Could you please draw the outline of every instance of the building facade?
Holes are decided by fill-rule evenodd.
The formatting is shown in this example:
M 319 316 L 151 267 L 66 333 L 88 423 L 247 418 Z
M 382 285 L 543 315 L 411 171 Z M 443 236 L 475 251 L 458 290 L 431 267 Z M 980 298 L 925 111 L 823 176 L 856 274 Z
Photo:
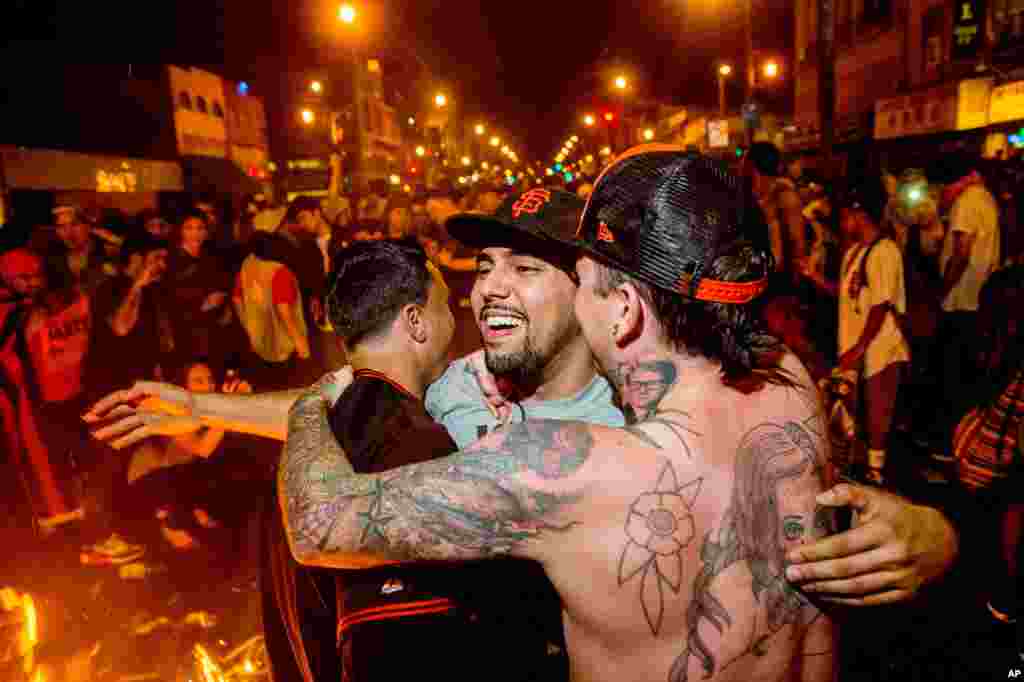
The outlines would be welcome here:
M 995 123 L 1024 119 L 1024 103 L 1004 86 L 1013 81 L 1024 34 L 1024 3 L 1007 0 L 835 0 L 835 135 L 838 144 L 869 139 L 890 140 L 923 135 L 982 131 Z M 818 21 L 818 0 L 796 0 L 794 7 L 795 33 L 795 114 L 789 146 L 815 146 L 820 139 Z
M 179 154 L 183 156 L 196 156 L 228 158 L 228 137 L 225 107 L 225 89 L 223 80 L 215 74 L 196 68 L 184 68 L 168 65 L 168 81 L 173 104 L 175 130 Z

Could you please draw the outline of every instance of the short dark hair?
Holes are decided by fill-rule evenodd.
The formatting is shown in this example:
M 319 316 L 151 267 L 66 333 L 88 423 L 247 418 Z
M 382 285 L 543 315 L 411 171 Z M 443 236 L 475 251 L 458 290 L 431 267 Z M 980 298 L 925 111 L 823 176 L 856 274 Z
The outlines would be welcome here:
M 746 392 L 758 390 L 765 384 L 794 385 L 792 379 L 776 366 L 784 353 L 783 343 L 768 332 L 761 314 L 762 303 L 758 300 L 744 304 L 707 302 L 689 298 L 681 294 L 653 286 L 606 263 L 597 261 L 599 272 L 595 293 L 603 298 L 609 296 L 616 287 L 626 283 L 632 284 L 644 300 L 651 306 L 668 342 L 677 350 L 720 362 L 723 383 Z M 714 260 L 705 274 L 708 279 L 737 282 L 751 279 L 749 273 L 764 270 L 768 265 L 764 260 L 771 257 L 748 242 L 740 242 L 727 253 Z
M 772 177 L 778 176 L 780 171 L 782 158 L 780 150 L 772 142 L 754 142 L 747 153 L 747 157 L 755 169 L 762 175 Z
M 289 204 L 285 214 L 282 219 L 282 223 L 295 223 L 300 213 L 304 211 L 317 211 L 321 210 L 321 203 L 319 199 L 312 197 L 303 195 L 297 197 Z
M 396 318 L 403 306 L 410 304 L 426 305 L 432 278 L 427 266 L 427 256 L 421 245 L 412 239 L 357 242 L 338 252 L 328 280 L 326 303 L 328 317 L 337 334 L 351 347 L 365 340 L 382 334 Z
M 178 222 L 179 226 L 184 224 L 188 219 L 197 219 L 201 221 L 205 224 L 207 219 L 205 214 L 197 208 L 190 208 L 183 211 Z M 160 217 L 158 216 L 150 216 L 147 219 L 154 217 Z
M 882 226 L 886 206 L 888 202 L 888 196 L 880 173 L 869 173 L 853 178 L 848 184 L 844 191 L 837 193 L 835 204 L 838 209 L 847 209 L 860 210 L 865 214 L 877 225 Z

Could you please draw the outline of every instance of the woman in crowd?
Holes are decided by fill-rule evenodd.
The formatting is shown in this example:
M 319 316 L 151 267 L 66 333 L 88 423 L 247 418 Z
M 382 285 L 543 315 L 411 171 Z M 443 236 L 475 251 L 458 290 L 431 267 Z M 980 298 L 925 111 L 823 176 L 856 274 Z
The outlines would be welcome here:
M 231 307 L 227 305 L 230 277 L 218 256 L 209 247 L 209 228 L 204 216 L 197 212 L 187 212 L 183 218 L 175 237 L 175 247 L 170 255 L 166 278 L 166 303 L 173 334 L 176 356 L 180 358 L 209 357 L 217 362 L 229 350 L 219 341 L 232 319 Z

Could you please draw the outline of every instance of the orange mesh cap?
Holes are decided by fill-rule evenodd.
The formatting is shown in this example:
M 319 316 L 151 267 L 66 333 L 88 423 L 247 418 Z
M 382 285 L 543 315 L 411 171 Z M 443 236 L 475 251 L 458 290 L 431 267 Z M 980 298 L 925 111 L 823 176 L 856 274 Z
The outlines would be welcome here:
M 766 290 L 772 265 L 768 228 L 758 206 L 741 181 L 716 160 L 674 146 L 651 143 L 628 150 L 602 172 L 587 203 L 576 234 L 579 247 L 611 265 L 653 285 L 699 300 L 733 304 L 749 303 Z M 703 276 L 718 257 L 731 253 L 745 245 L 754 246 L 748 272 L 741 273 L 734 281 L 720 281 Z

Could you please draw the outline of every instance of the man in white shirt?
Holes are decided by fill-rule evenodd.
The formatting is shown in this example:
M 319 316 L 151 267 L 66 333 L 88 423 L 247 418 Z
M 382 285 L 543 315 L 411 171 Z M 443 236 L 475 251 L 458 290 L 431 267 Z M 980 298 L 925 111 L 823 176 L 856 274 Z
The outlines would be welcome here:
M 953 428 L 967 406 L 962 402 L 969 394 L 968 388 L 976 375 L 976 323 L 979 293 L 988 276 L 997 268 L 1000 260 L 1000 239 L 998 205 L 976 170 L 977 160 L 967 155 L 955 155 L 949 161 L 959 178 L 946 187 L 943 193 L 943 203 L 949 207 L 949 227 L 943 243 L 940 260 L 942 276 L 942 315 L 935 339 L 938 351 L 932 355 L 939 362 L 933 374 L 941 381 L 941 398 L 945 419 L 933 420 L 932 443 L 933 458 L 941 462 L 952 461 L 951 438 Z

